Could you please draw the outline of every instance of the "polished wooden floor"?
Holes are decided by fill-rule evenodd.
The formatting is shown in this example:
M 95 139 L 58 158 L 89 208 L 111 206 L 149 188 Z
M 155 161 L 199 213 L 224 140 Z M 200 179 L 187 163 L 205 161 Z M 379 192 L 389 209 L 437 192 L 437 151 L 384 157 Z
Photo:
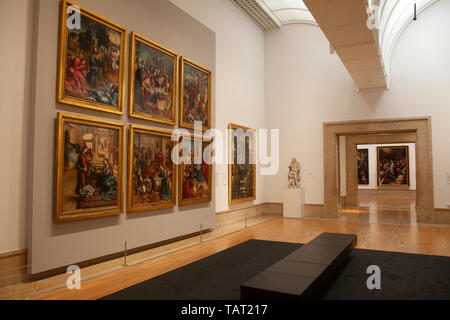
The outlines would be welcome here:
M 299 243 L 305 243 L 311 240 L 323 232 L 352 233 L 358 236 L 357 248 L 425 254 L 450 256 L 450 226 L 401 225 L 393 224 L 377 224 L 330 220 L 304 219 L 300 220 L 278 218 L 214 239 L 200 243 L 158 258 L 100 276 L 83 282 L 80 290 L 61 289 L 36 297 L 36 299 L 97 299 L 125 288 L 183 266 L 253 238 L 258 239 Z

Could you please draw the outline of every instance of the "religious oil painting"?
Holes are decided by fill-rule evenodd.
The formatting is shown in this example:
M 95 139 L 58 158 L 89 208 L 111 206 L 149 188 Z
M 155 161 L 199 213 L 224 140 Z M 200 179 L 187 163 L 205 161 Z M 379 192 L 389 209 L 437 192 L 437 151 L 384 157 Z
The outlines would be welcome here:
M 176 81 L 178 55 L 174 52 L 133 32 L 131 36 L 130 70 L 134 71 L 130 72 L 129 87 L 129 115 L 133 117 L 144 119 L 167 124 L 175 125 L 175 111 L 177 91 L 177 85 Z
M 256 175 L 255 152 L 255 131 L 246 127 L 234 124 L 229 124 L 229 170 L 228 174 L 229 180 L 229 204 L 233 204 L 243 202 L 256 200 Z
M 179 153 L 183 159 L 179 167 L 179 186 L 178 205 L 181 206 L 210 202 L 212 194 L 212 166 L 209 155 L 203 156 L 208 153 L 207 149 L 211 142 L 202 140 L 202 137 L 194 136 L 183 136 L 182 140 L 178 145 L 178 146 L 182 145 L 182 149 Z
M 357 149 L 357 168 L 358 184 L 363 185 L 368 185 L 369 183 L 369 164 L 368 149 Z
M 166 131 L 135 126 L 131 126 L 129 130 L 128 159 L 128 179 L 127 212 L 136 212 L 160 209 L 174 207 L 176 204 L 176 168 L 172 161 L 171 155 L 173 147 L 170 131 Z
M 180 62 L 180 117 L 180 126 L 185 128 L 192 129 L 194 128 L 196 122 L 201 123 L 203 132 L 211 127 L 211 71 L 185 58 L 181 57 Z
M 124 96 L 126 29 L 96 14 L 69 1 L 63 1 L 61 8 L 60 37 L 59 48 L 59 62 L 57 102 L 119 114 L 123 114 Z M 71 24 L 72 16 L 79 11 L 79 23 Z
M 377 152 L 378 160 L 377 158 L 378 170 L 378 185 L 381 186 L 389 185 L 394 186 L 409 186 L 409 150 L 408 146 L 392 146 L 390 147 L 377 147 Z
M 85 219 L 122 213 L 122 201 L 124 153 L 124 125 L 120 123 L 59 113 L 57 121 L 57 150 L 55 156 L 55 221 L 58 222 Z

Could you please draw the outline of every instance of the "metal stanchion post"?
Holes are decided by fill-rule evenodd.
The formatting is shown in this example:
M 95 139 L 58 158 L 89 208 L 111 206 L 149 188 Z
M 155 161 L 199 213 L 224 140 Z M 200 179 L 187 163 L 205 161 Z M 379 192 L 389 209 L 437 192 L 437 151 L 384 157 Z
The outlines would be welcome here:
M 202 224 L 200 224 L 200 242 L 203 242 L 203 231 Z
M 124 247 L 124 262 L 123 266 L 126 267 L 128 266 L 127 261 L 127 243 L 125 240 Z

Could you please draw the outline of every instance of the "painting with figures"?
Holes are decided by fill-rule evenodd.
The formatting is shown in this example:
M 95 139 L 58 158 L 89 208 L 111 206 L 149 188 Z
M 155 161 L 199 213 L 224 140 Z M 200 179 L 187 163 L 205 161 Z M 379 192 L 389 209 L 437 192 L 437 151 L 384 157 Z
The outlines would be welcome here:
M 131 44 L 130 69 L 135 71 L 130 73 L 129 112 L 130 116 L 163 123 L 175 125 L 176 83 L 177 63 L 178 55 L 174 52 L 133 32 L 131 36 Z
M 202 141 L 201 138 L 192 138 L 188 139 L 184 137 L 181 143 L 183 145 L 182 156 L 183 160 L 179 167 L 179 206 L 202 203 L 211 201 L 211 197 L 212 187 L 211 183 L 212 175 L 212 165 L 208 164 L 206 160 L 203 156 L 205 150 L 211 142 L 209 141 Z
M 56 162 L 55 211 L 55 219 L 59 221 L 74 220 L 121 213 L 122 208 L 123 138 L 124 124 L 70 115 L 58 114 L 58 125 Z
M 211 127 L 211 71 L 198 65 L 188 59 L 181 57 L 180 62 L 180 126 L 187 128 L 194 128 L 195 122 L 201 123 L 203 131 Z
M 230 154 L 229 171 L 229 203 L 231 204 L 254 200 L 256 197 L 256 170 L 254 149 L 255 137 L 255 130 L 235 124 L 229 124 L 229 140 L 230 146 L 229 150 Z
M 358 180 L 358 184 L 363 185 L 368 185 L 369 183 L 369 164 L 368 149 L 357 149 L 357 166 L 358 170 L 357 174 Z
M 70 104 L 119 114 L 123 113 L 124 81 L 125 66 L 124 62 L 126 35 L 126 29 L 115 24 L 95 14 L 87 9 L 80 7 L 80 21 L 79 28 L 69 28 L 67 24 L 67 8 L 76 5 L 69 1 L 64 1 L 62 6 L 60 38 L 59 61 L 58 102 Z
M 171 132 L 155 129 L 151 130 L 143 127 L 131 126 L 129 133 L 129 142 L 128 189 L 128 195 L 127 212 L 134 212 L 174 207 L 176 203 L 174 187 L 176 186 L 176 171 L 171 159 L 173 144 L 171 140 Z
M 402 186 L 409 186 L 409 150 L 408 146 L 394 146 L 390 147 L 377 147 L 378 177 L 378 185 L 381 186 L 385 185 Z

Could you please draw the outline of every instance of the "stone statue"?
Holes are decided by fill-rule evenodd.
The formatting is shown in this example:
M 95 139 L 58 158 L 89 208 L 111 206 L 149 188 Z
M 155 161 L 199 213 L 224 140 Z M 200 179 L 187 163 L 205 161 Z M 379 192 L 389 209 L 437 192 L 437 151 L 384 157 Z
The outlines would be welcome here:
M 291 188 L 300 188 L 301 177 L 300 170 L 300 165 L 298 161 L 294 158 L 293 158 L 289 166 L 288 181 L 288 187 Z

